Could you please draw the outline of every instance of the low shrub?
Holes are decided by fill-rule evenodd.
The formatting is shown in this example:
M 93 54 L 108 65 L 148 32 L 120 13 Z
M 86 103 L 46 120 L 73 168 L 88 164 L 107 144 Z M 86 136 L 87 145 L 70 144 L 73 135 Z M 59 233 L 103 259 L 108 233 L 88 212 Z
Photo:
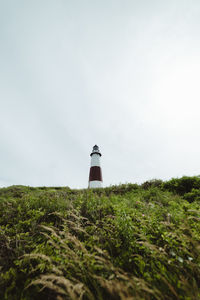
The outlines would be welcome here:
M 168 181 L 164 182 L 162 186 L 164 190 L 168 190 L 179 195 L 183 196 L 183 195 L 192 191 L 192 189 L 195 189 L 200 190 L 200 177 L 196 176 L 192 177 L 184 176 L 181 178 L 174 178 Z

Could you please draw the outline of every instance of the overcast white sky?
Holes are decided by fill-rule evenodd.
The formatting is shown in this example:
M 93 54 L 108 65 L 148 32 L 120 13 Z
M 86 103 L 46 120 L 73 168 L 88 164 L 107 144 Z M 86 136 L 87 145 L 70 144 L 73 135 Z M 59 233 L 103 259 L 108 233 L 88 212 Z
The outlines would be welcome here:
M 200 175 L 200 0 L 120 0 L 0 0 L 0 186 L 19 184 L 35 186 L 66 185 L 72 188 L 87 188 L 91 152 L 93 145 L 98 144 L 102 153 L 101 159 L 104 187 L 112 184 L 142 182 L 151 178 L 167 179 L 184 175 Z

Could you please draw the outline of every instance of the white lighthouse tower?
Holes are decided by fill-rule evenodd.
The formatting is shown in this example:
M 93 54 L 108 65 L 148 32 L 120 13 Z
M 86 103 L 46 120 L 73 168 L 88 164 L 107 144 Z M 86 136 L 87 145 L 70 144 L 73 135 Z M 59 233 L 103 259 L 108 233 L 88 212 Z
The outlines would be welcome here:
M 91 155 L 90 153 L 91 159 L 90 171 L 89 176 L 89 188 L 98 188 L 102 187 L 102 173 L 100 164 L 100 160 L 101 154 L 97 145 L 96 144 L 93 148 Z

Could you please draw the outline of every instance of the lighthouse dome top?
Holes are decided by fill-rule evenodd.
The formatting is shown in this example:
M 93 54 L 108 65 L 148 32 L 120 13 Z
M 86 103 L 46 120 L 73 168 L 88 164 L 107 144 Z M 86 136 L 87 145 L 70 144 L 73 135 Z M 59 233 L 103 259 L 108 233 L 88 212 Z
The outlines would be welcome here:
M 99 148 L 96 144 L 95 146 L 94 144 L 92 152 L 90 155 L 91 156 L 94 154 L 99 154 L 101 157 L 101 154 L 99 150 Z

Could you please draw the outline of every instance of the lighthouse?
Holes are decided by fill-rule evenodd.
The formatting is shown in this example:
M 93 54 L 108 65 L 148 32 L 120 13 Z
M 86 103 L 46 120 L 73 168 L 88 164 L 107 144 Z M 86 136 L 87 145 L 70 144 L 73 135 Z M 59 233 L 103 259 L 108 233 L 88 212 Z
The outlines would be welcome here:
M 97 145 L 96 144 L 93 148 L 91 155 L 90 153 L 91 159 L 90 171 L 89 176 L 89 188 L 98 188 L 102 187 L 102 173 L 100 164 L 100 160 L 101 154 Z

